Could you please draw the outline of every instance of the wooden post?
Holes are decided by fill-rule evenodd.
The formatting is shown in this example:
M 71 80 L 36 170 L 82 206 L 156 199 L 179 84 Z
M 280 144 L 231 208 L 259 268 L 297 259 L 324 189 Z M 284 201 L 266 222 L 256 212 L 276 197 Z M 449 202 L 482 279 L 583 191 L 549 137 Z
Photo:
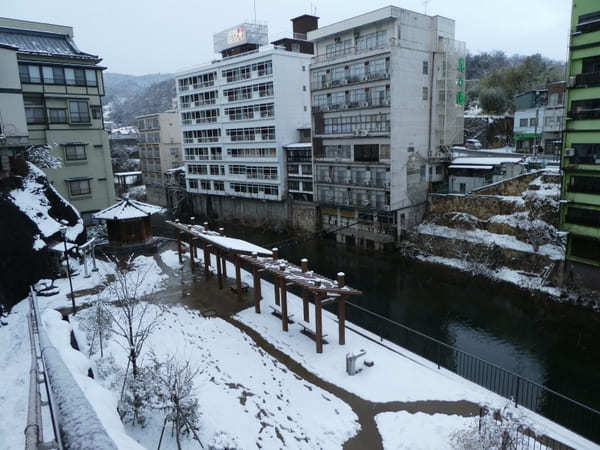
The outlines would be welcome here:
M 222 270 L 223 278 L 226 279 L 227 277 L 227 257 L 226 259 L 227 254 L 226 251 L 223 251 L 222 256 Z
M 191 217 L 190 218 L 191 224 L 194 225 L 195 225 L 195 217 L 193 216 Z
M 288 322 L 287 299 L 287 287 L 285 282 L 285 278 L 280 278 L 281 296 L 281 301 L 282 323 L 282 330 L 287 333 L 288 330 Z
M 177 250 L 178 252 L 179 263 L 182 264 L 183 260 L 182 256 L 181 239 L 181 232 L 178 227 L 177 229 L 176 227 Z
M 323 353 L 323 343 L 322 320 L 322 312 L 321 297 L 321 293 L 315 293 L 315 311 L 316 345 L 316 353 Z
M 241 301 L 242 297 L 242 284 L 241 277 L 240 262 L 240 258 L 238 254 L 236 254 L 235 259 L 235 267 L 236 285 L 237 295 L 239 300 Z
M 345 345 L 345 296 L 341 296 L 337 299 L 338 313 L 339 339 L 339 345 Z
M 273 262 L 276 262 L 278 259 L 278 248 L 272 248 L 272 254 Z
M 303 273 L 306 273 L 308 270 L 308 259 L 306 258 L 302 258 L 301 261 L 301 268 Z
M 278 278 L 275 278 L 273 283 L 274 287 L 275 303 L 275 304 L 279 306 L 280 304 L 280 296 L 278 282 Z
M 210 272 L 210 268 L 209 270 L 210 264 L 210 251 L 206 242 L 203 242 L 204 262 L 204 270 L 205 278 L 208 279 Z
M 190 267 L 193 272 L 194 269 L 194 257 L 193 242 L 193 238 L 192 234 L 189 234 L 189 241 L 190 261 Z
M 217 246 L 216 250 L 216 254 L 217 268 L 217 275 L 218 279 L 219 289 L 223 289 L 223 280 L 221 267 L 220 260 L 221 255 L 220 254 L 220 250 Z
M 309 291 L 305 289 L 303 289 L 303 311 L 304 321 L 306 322 L 310 322 L 309 309 Z
M 253 266 L 253 281 L 254 293 L 255 307 L 255 311 L 256 313 L 260 313 L 261 288 L 261 280 L 256 266 Z

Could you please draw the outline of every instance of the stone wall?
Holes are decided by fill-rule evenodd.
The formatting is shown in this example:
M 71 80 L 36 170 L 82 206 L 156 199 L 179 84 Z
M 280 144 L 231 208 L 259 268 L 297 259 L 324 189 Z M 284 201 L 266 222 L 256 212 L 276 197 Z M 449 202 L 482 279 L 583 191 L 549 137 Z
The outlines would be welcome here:
M 320 220 L 318 207 L 314 204 L 309 202 L 294 201 L 290 200 L 290 226 L 301 231 L 313 233 L 318 231 L 319 223 Z
M 536 171 L 536 172 L 524 174 L 489 185 L 473 190 L 473 194 L 480 195 L 492 195 L 515 196 L 521 196 L 522 193 L 527 190 L 529 183 L 541 175 L 543 171 Z
M 496 215 L 507 215 L 526 210 L 524 202 L 519 199 L 504 198 L 499 196 L 479 195 L 430 194 L 429 199 L 429 213 L 438 214 L 442 214 L 453 211 L 459 212 L 463 212 L 484 220 Z

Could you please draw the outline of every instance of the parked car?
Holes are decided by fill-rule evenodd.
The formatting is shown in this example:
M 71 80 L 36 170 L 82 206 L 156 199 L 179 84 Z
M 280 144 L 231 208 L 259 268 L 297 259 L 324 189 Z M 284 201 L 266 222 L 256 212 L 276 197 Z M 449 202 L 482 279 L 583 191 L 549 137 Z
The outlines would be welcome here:
M 479 140 L 475 139 L 467 139 L 465 142 L 465 147 L 469 149 L 480 149 L 483 147 L 482 146 Z

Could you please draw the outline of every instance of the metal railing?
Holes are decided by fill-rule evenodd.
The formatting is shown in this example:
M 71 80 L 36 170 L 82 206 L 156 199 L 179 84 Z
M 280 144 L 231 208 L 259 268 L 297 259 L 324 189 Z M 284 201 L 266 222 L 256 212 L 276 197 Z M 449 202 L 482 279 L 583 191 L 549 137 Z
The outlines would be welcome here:
M 30 333 L 32 357 L 32 366 L 30 374 L 30 383 L 35 383 L 35 388 L 30 385 L 28 419 L 25 430 L 26 440 L 26 449 L 51 448 L 88 448 L 112 450 L 117 448 L 69 370 L 63 361 L 58 351 L 51 343 L 43 327 L 39 325 L 40 321 L 35 292 L 30 287 Z M 54 441 L 43 443 L 43 428 L 41 407 L 49 407 L 49 414 L 54 435 Z M 46 401 L 42 401 L 39 386 L 42 382 L 45 387 Z
M 376 320 L 377 334 L 380 338 L 396 344 L 436 364 L 439 369 L 444 368 L 489 390 L 513 402 L 515 406 L 523 406 L 597 443 L 600 443 L 600 412 L 584 404 L 513 372 L 411 328 L 346 300 L 346 304 L 360 312 L 362 317 L 366 314 Z

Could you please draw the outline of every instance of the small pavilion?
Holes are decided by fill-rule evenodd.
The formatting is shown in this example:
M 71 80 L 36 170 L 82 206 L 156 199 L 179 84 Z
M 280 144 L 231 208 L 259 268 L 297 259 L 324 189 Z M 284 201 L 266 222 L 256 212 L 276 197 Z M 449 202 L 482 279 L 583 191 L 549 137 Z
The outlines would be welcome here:
M 336 281 L 324 277 L 308 270 L 308 260 L 303 259 L 299 267 L 279 258 L 277 249 L 268 250 L 242 240 L 224 236 L 222 227 L 218 232 L 209 230 L 206 222 L 202 225 L 195 225 L 192 217 L 192 224 L 166 221 L 176 229 L 179 259 L 182 263 L 182 242 L 187 236 L 191 269 L 195 269 L 198 246 L 203 250 L 204 273 L 207 278 L 210 272 L 211 253 L 215 254 L 216 265 L 219 288 L 223 289 L 223 279 L 227 277 L 226 270 L 226 261 L 231 258 L 235 268 L 236 290 L 239 299 L 242 295 L 241 264 L 243 262 L 250 267 L 253 277 L 255 313 L 261 313 L 260 302 L 262 298 L 261 287 L 262 274 L 267 273 L 271 275 L 273 280 L 275 305 L 271 305 L 274 315 L 281 318 L 283 332 L 287 332 L 290 319 L 288 314 L 287 293 L 289 287 L 295 286 L 302 289 L 303 319 L 300 323 L 306 333 L 315 340 L 317 353 L 323 353 L 324 337 L 322 327 L 322 307 L 330 303 L 336 303 L 339 328 L 339 345 L 345 345 L 345 301 L 348 297 L 362 295 L 360 291 L 345 285 L 345 274 L 339 271 Z M 312 296 L 314 300 L 314 327 L 310 320 L 310 312 L 309 303 Z
M 153 214 L 160 213 L 165 210 L 161 207 L 137 201 L 125 196 L 121 201 L 95 214 L 93 218 L 106 221 L 109 242 L 109 246 L 115 248 L 147 245 L 153 241 L 151 218 Z

